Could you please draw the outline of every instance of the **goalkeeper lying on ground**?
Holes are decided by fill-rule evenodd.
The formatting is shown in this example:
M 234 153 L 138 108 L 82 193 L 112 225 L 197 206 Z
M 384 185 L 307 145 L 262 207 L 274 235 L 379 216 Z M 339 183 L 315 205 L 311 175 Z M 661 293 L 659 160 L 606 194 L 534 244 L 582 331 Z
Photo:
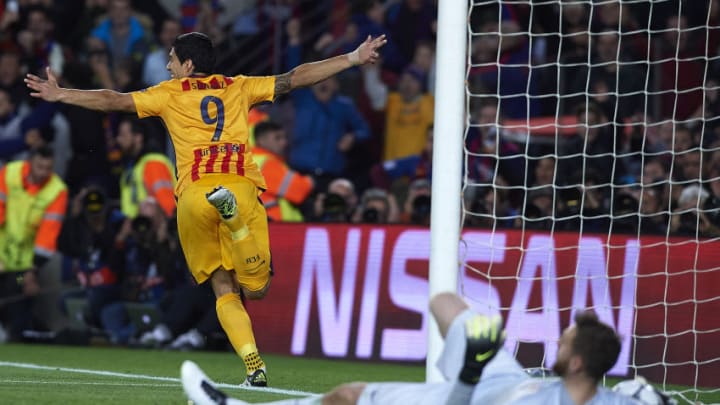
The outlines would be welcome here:
M 611 327 L 600 322 L 593 312 L 583 312 L 576 315 L 574 324 L 564 330 L 559 342 L 557 360 L 552 369 L 560 378 L 532 378 L 513 357 L 502 349 L 505 334 L 500 317 L 491 318 L 472 312 L 461 298 L 454 294 L 444 293 L 431 299 L 431 311 L 446 341 L 438 366 L 448 382 L 436 383 L 353 383 L 342 385 L 322 396 L 270 402 L 277 405 L 344 404 L 454 404 L 529 404 L 567 405 L 576 404 L 609 405 L 641 404 L 641 402 L 599 386 L 600 379 L 616 362 L 620 349 L 620 340 Z M 206 375 L 193 362 L 185 361 L 182 367 L 182 381 L 186 394 L 197 405 L 216 404 L 239 405 L 247 403 L 230 397 L 214 387 Z M 656 404 L 664 404 L 659 392 Z

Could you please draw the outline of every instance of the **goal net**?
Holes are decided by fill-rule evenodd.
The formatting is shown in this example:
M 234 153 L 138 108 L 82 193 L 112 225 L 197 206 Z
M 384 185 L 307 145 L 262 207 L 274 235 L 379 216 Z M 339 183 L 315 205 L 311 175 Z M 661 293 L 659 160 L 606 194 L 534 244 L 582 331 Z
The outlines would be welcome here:
M 471 2 L 469 9 L 468 62 L 466 68 L 466 122 L 463 175 L 460 291 L 477 310 L 503 314 L 508 329 L 507 346 L 525 366 L 549 368 L 554 364 L 558 337 L 578 310 L 590 308 L 622 335 L 622 354 L 609 375 L 622 378 L 641 375 L 687 401 L 712 402 L 720 393 L 720 130 L 718 84 L 720 77 L 720 1 L 636 0 L 495 0 Z

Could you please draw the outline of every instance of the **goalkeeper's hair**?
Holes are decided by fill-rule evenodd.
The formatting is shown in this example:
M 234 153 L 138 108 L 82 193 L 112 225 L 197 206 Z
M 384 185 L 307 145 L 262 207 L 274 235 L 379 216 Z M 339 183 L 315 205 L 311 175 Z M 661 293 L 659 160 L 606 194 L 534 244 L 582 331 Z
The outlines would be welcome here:
M 576 326 L 576 335 L 572 347 L 573 354 L 578 355 L 582 358 L 585 371 L 591 378 L 598 382 L 616 362 L 620 351 L 621 345 L 620 339 L 613 329 L 609 326 L 599 321 L 597 315 L 591 311 L 583 311 L 576 314 L 574 319 Z
M 210 74 L 214 73 L 216 59 L 215 52 L 211 39 L 205 34 L 197 32 L 192 32 L 180 35 L 174 40 L 173 45 L 174 51 L 180 62 L 183 63 L 188 59 L 192 61 L 195 68 L 195 73 L 201 73 Z

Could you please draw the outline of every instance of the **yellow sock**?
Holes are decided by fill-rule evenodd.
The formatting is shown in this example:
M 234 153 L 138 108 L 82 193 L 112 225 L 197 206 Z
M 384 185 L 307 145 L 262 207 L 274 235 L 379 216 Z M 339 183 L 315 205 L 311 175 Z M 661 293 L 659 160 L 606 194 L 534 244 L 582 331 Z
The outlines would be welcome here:
M 248 376 L 257 369 L 265 367 L 265 365 L 258 353 L 252 329 L 251 321 L 242 303 L 238 294 L 228 293 L 218 298 L 216 302 L 216 309 L 219 321 L 222 327 L 226 333 L 235 351 L 241 358 L 245 364 Z

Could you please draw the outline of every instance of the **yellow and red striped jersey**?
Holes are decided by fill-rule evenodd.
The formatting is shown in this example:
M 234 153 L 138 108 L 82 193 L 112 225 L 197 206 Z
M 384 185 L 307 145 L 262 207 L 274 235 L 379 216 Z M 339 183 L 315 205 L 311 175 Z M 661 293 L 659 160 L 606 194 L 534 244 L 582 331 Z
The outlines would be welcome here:
M 274 99 L 275 76 L 256 77 L 242 76 L 228 77 L 216 74 L 207 76 L 193 76 L 186 78 L 169 80 L 143 90 L 131 93 L 139 118 L 157 116 L 162 119 L 172 139 L 176 155 L 177 182 L 176 193 L 178 197 L 188 182 L 195 181 L 206 173 L 221 173 L 245 176 L 262 189 L 266 188 L 264 178 L 251 157 L 249 145 L 248 110 L 256 104 Z

